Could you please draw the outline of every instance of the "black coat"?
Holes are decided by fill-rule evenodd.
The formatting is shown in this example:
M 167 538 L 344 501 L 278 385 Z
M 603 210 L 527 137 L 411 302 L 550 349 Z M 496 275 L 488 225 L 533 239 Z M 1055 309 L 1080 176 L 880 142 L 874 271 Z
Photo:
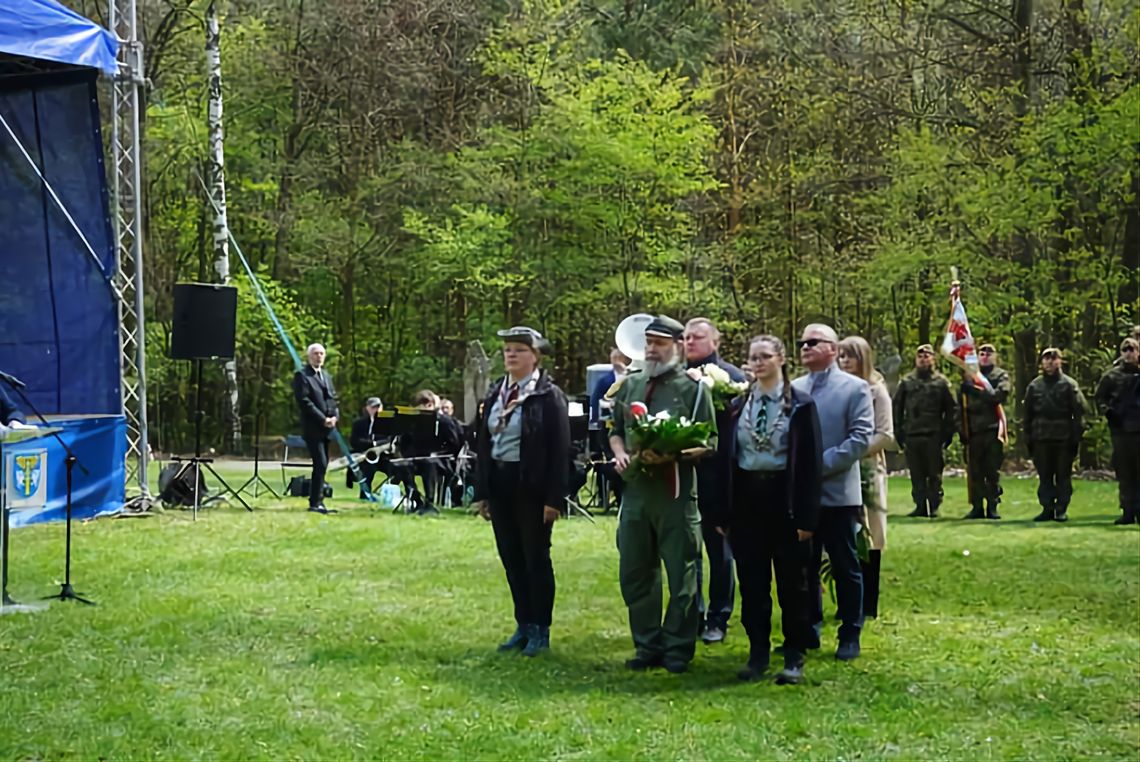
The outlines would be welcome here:
M 814 532 L 817 526 L 820 509 L 822 482 L 822 440 L 817 409 L 809 395 L 793 388 L 792 395 L 792 409 L 788 424 L 788 459 L 786 471 L 791 487 L 788 492 L 790 499 L 786 508 L 795 528 Z M 716 516 L 706 514 L 706 518 L 713 518 L 715 526 L 725 527 L 729 525 L 730 506 L 733 493 L 733 479 L 736 468 L 737 431 L 741 413 L 748 398 L 742 397 L 733 400 L 726 410 L 726 427 L 720 432 L 717 462 L 720 469 L 716 499 L 712 502 L 715 506 Z
M 568 409 L 565 395 L 550 379 L 546 371 L 541 371 L 536 387 L 520 404 L 522 417 L 520 479 L 524 489 L 543 496 L 544 505 L 561 509 L 567 496 L 570 467 L 570 435 Z M 483 412 L 475 422 L 477 459 L 476 463 L 475 500 L 486 500 L 489 494 L 492 442 L 486 418 L 490 413 L 506 377 L 493 385 L 483 405 Z
M 26 423 L 24 416 L 14 399 L 10 396 L 4 386 L 0 385 L 0 424 L 6 425 L 13 421 L 17 421 L 21 423 Z
M 356 419 L 352 424 L 350 436 L 350 450 L 355 453 L 361 453 L 375 446 L 389 441 L 390 437 L 378 434 L 379 426 L 373 420 L 372 415 L 364 414 Z M 372 429 L 370 433 L 370 424 Z
M 294 396 L 299 406 L 302 437 L 307 440 L 324 440 L 330 436 L 332 429 L 325 426 L 325 418 L 330 417 L 339 417 L 338 402 L 332 378 L 326 369 L 322 371 L 323 381 L 318 378 L 316 372 L 310 365 L 306 364 L 301 371 L 296 372 L 293 379 Z

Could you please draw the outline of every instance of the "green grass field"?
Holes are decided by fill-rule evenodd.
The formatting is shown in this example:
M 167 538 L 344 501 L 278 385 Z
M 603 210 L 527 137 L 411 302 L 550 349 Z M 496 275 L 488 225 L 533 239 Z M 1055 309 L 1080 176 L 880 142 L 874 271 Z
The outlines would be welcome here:
M 1115 485 L 1079 482 L 1069 525 L 1033 525 L 1035 482 L 1010 480 L 1001 523 L 894 519 L 884 563 L 883 616 L 865 629 L 863 657 L 850 665 L 833 660 L 834 623 L 825 634 L 825 648 L 808 659 L 806 685 L 739 684 L 733 676 L 747 654 L 747 641 L 736 620 L 724 645 L 702 645 L 688 675 L 626 673 L 621 663 L 632 651 L 618 587 L 613 517 L 558 523 L 553 547 L 558 586 L 552 653 L 534 660 L 495 654 L 494 645 L 511 630 L 509 596 L 487 523 L 458 513 L 435 519 L 370 513 L 352 500 L 331 501 L 345 511 L 329 518 L 303 512 L 304 501 L 260 502 L 260 511 L 208 508 L 196 523 L 181 509 L 150 518 L 94 521 L 75 527 L 75 587 L 99 601 L 95 608 L 56 602 L 38 613 L 1 616 L 0 759 L 388 758 L 826 759 L 841 758 L 1063 759 L 1097 757 L 1135 760 L 1140 752 L 1140 527 L 1115 528 Z M 53 524 L 14 531 L 11 593 L 22 602 L 51 593 L 62 574 L 63 526 Z M 946 513 L 965 514 L 963 481 L 950 479 Z M 907 510 L 905 482 L 891 481 L 894 513 Z

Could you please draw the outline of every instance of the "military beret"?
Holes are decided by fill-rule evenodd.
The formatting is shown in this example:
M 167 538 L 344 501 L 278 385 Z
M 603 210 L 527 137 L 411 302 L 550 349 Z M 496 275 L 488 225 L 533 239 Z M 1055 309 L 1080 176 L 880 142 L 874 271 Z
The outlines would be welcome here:
M 655 336 L 669 338 L 675 341 L 681 339 L 684 333 L 684 326 L 679 322 L 667 316 L 662 315 L 658 315 L 645 327 L 645 336 Z
M 1040 357 L 1043 358 L 1049 356 L 1055 356 L 1063 360 L 1063 354 L 1061 350 L 1057 348 L 1053 347 L 1049 347 L 1042 350 Z
M 1133 338 L 1128 337 L 1121 342 L 1120 349 L 1122 352 L 1126 347 L 1131 347 L 1135 348 L 1140 347 L 1140 342 Z
M 924 353 L 934 355 L 934 350 L 931 344 L 923 344 L 918 346 L 916 350 L 916 354 L 922 354 Z
M 979 352 L 987 351 L 996 353 L 996 348 L 991 344 L 987 343 L 983 344 L 979 347 Z
M 514 326 L 508 329 L 500 330 L 496 334 L 506 342 L 521 343 L 541 354 L 549 354 L 552 350 L 550 343 L 544 338 L 540 332 L 532 328 L 524 326 Z

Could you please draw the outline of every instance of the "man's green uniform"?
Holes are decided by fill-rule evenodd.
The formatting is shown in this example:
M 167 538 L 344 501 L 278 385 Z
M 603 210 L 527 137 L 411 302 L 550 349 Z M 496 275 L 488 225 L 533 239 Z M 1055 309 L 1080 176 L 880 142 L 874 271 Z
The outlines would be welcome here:
M 936 516 L 943 497 L 942 474 L 944 465 L 943 448 L 948 446 L 958 425 L 958 409 L 946 377 L 936 371 L 920 371 L 916 369 L 901 381 L 893 399 L 893 411 L 896 440 L 904 450 L 912 484 L 912 496 L 916 509 L 913 515 Z
M 1076 381 L 1059 370 L 1055 375 L 1041 374 L 1029 384 L 1023 406 L 1023 430 L 1039 479 L 1038 498 L 1043 511 L 1034 520 L 1067 520 L 1066 514 L 1072 495 L 1072 466 L 1083 436 L 1086 401 Z
M 629 612 L 630 627 L 638 658 L 686 663 L 692 659 L 698 634 L 697 575 L 701 557 L 700 517 L 697 509 L 694 463 L 682 461 L 679 465 L 679 497 L 673 498 L 672 465 L 651 466 L 625 482 L 618 525 L 618 547 L 620 555 L 620 588 Z M 651 416 L 666 410 L 673 417 L 685 416 L 695 421 L 715 421 L 710 394 L 702 393 L 697 403 L 698 385 L 678 366 L 652 379 L 643 372 L 630 373 L 615 396 L 612 436 L 622 437 L 631 456 L 634 452 L 629 431 L 631 421 L 630 404 L 637 401 L 645 402 Z M 668 578 L 669 600 L 662 622 L 662 562 Z M 709 446 L 716 446 L 715 435 Z
M 1119 494 L 1122 517 L 1115 523 L 1126 524 L 1140 521 L 1140 368 L 1136 364 L 1120 363 L 1104 374 L 1097 387 L 1095 399 L 1100 409 L 1107 417 L 1113 446 L 1113 463 L 1119 485 Z
M 1004 457 L 1003 444 L 999 438 L 1000 420 L 997 407 L 1005 402 L 1011 390 L 1010 373 L 995 365 L 980 367 L 982 375 L 989 381 L 992 390 L 978 388 L 971 380 L 964 380 L 961 387 L 964 423 L 962 437 L 967 449 L 967 463 L 972 511 L 970 517 L 999 518 L 997 509 L 1002 491 L 1000 484 L 1000 471 Z

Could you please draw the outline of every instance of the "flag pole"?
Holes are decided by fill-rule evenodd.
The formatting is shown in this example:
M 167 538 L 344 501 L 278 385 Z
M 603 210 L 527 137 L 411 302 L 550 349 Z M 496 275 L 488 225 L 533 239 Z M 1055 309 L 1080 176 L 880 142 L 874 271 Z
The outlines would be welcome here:
M 967 487 L 967 494 L 971 514 L 975 509 L 974 497 L 974 488 L 970 465 L 970 435 L 966 396 L 960 385 L 958 394 L 960 413 L 964 438 L 960 437 L 963 447 Z M 954 319 L 956 299 L 961 301 L 961 287 L 957 266 L 951 266 L 950 313 L 946 331 L 949 332 Z M 966 380 L 966 375 L 970 372 L 968 368 L 962 367 L 963 382 Z

